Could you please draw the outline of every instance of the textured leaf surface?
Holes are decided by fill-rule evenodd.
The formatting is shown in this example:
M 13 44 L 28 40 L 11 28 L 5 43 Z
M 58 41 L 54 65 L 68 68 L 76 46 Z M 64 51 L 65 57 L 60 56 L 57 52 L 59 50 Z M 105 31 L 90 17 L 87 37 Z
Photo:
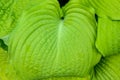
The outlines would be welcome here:
M 12 27 L 13 29 L 14 19 L 16 17 L 12 16 L 13 15 L 12 10 L 12 6 L 14 2 L 12 1 L 14 0 L 0 0 L 0 38 L 6 35 L 7 35 L 10 31 L 11 33 Z
M 57 77 L 55 78 L 45 79 L 46 80 L 90 80 L 89 77 L 84 78 L 74 77 L 60 77 L 62 78 Z M 44 80 L 44 79 L 43 79 L 43 80 Z
M 5 73 L 6 71 L 5 72 L 7 64 L 8 60 L 7 62 L 8 59 L 8 56 L 7 51 L 6 51 L 0 47 L 0 80 L 7 80 Z
M 108 56 L 112 54 L 119 54 L 120 52 L 120 43 L 119 45 L 120 41 L 120 21 L 113 21 L 108 18 L 99 18 L 98 24 L 97 39 L 96 43 L 97 49 L 101 52 L 103 56 Z
M 16 73 L 22 77 L 22 80 L 35 80 L 53 77 L 80 77 L 87 76 L 90 72 L 94 65 L 98 62 L 100 58 L 99 54 L 95 48 L 94 44 L 96 36 L 96 25 L 94 17 L 94 12 L 92 9 L 80 6 L 80 4 L 74 0 L 69 2 L 66 6 L 61 9 L 60 10 L 59 3 L 55 0 L 46 0 L 45 2 L 36 6 L 25 12 L 24 13 L 20 19 L 18 24 L 13 33 L 11 34 L 9 46 L 10 60 L 10 62 L 13 66 L 16 71 Z
M 5 36 L 9 34 L 10 34 L 10 33 L 14 28 L 18 19 L 21 15 L 23 11 L 33 6 L 34 5 L 38 4 L 40 1 L 43 2 L 40 0 L 0 0 L 0 38 Z
M 28 9 L 34 6 L 35 5 L 40 4 L 41 2 L 41 4 L 46 1 L 48 0 L 43 0 L 45 1 L 41 0 L 14 0 L 14 4 L 12 8 L 14 13 L 15 13 L 16 18 L 20 17 L 22 13 L 23 12 Z
M 94 69 L 95 69 L 95 72 L 92 80 L 120 80 L 120 55 L 118 54 L 119 55 L 116 55 L 112 56 L 114 55 L 107 57 L 101 59 L 101 60 Z
M 100 15 L 102 17 L 107 16 L 114 20 L 120 20 L 120 7 L 119 3 L 120 5 L 120 0 L 80 0 L 84 2 L 83 4 L 87 5 L 87 4 L 92 6 L 95 10 L 99 17 Z

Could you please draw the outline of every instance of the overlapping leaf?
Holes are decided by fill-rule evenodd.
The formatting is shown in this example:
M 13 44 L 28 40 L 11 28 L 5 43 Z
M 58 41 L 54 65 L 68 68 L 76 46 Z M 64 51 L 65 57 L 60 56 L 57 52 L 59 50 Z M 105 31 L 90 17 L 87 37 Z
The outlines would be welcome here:
M 119 45 L 120 39 L 120 21 L 113 21 L 110 19 L 106 17 L 107 18 L 99 18 L 98 24 L 97 37 L 96 44 L 97 48 L 103 55 L 104 56 L 108 56 L 114 54 L 119 54 L 120 52 L 120 43 Z
M 112 56 L 114 55 L 108 57 L 102 58 L 100 62 L 99 61 L 99 65 L 98 63 L 96 67 L 95 65 L 95 70 L 94 68 L 95 72 L 92 80 L 120 80 L 120 54 L 118 54 L 116 55 Z
M 96 32 L 96 25 L 94 17 L 94 11 L 88 8 L 82 6 L 77 2 L 73 0 L 74 1 L 71 0 L 66 6 L 61 9 L 60 10 L 59 3 L 55 0 L 45 0 L 44 3 L 37 5 L 29 10 L 25 12 L 23 12 L 23 14 L 18 23 L 17 26 L 13 32 L 10 37 L 9 49 L 10 57 L 10 63 L 12 64 L 16 71 L 19 76 L 22 77 L 22 80 L 31 80 L 36 79 L 34 80 L 55 77 L 81 77 L 89 75 L 90 72 L 94 65 L 99 61 L 100 57 L 100 56 L 96 49 L 94 45 L 95 44 Z
M 91 5 L 95 10 L 97 15 L 101 17 L 105 17 L 106 16 L 114 20 L 120 20 L 120 7 L 119 3 L 120 5 L 120 0 L 81 0 L 83 1 L 85 5 Z

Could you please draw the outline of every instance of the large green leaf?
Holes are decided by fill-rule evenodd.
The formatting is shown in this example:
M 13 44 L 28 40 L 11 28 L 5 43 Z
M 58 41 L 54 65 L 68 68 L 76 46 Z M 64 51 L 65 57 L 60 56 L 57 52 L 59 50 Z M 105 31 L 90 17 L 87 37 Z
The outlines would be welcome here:
M 105 57 L 103 57 L 100 62 L 96 65 L 94 69 L 95 71 L 94 72 L 93 79 L 91 80 L 120 80 L 120 54 L 118 54 L 116 55 L 103 58 Z
M 107 18 L 99 18 L 98 23 L 98 27 L 97 36 L 96 45 L 98 49 L 102 54 L 104 56 L 108 56 L 114 54 L 119 54 L 120 52 L 120 43 L 119 45 L 120 39 L 120 21 L 112 21 L 111 19 Z
M 10 64 L 13 65 L 13 66 L 16 71 L 17 75 L 19 75 L 22 79 L 23 80 L 35 80 L 53 77 L 83 77 L 88 76 L 91 70 L 98 62 L 100 58 L 100 54 L 98 52 L 95 47 L 96 29 L 96 24 L 94 16 L 94 10 L 82 6 L 77 2 L 79 1 L 72 0 L 61 9 L 60 10 L 59 4 L 57 0 L 45 0 L 44 3 L 41 3 L 28 10 L 24 12 L 17 25 L 10 37 L 9 48 L 10 60 Z

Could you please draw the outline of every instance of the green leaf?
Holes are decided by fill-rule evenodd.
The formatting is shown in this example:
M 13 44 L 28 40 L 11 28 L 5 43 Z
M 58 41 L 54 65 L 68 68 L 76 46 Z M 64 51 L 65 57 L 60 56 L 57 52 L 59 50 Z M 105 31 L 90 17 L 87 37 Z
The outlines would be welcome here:
M 120 4 L 119 6 L 120 2 L 119 0 L 81 0 L 84 1 L 84 4 L 88 4 L 92 6 L 95 10 L 98 16 L 103 17 L 107 16 L 112 19 L 115 20 L 120 20 Z
M 12 7 L 14 3 L 13 0 L 0 0 L 0 38 L 5 36 L 10 33 L 14 26 L 13 27 L 14 23 L 14 16 L 12 14 Z
M 55 78 L 43 79 L 44 80 L 90 80 L 89 77 L 82 78 L 78 77 L 59 77 L 61 78 L 57 77 Z
M 5 36 L 11 33 L 11 32 L 15 27 L 17 22 L 23 11 L 27 9 L 32 7 L 34 5 L 38 4 L 40 0 L 0 0 L 0 38 Z
M 80 5 L 77 1 L 72 0 L 68 3 L 61 9 L 57 0 L 45 0 L 44 3 L 37 5 L 30 9 L 24 12 L 17 25 L 10 37 L 9 48 L 10 60 L 10 64 L 15 68 L 17 75 L 19 75 L 22 79 L 23 80 L 35 80 L 54 77 L 84 77 L 88 76 L 90 72 L 93 68 L 98 62 L 100 58 L 100 54 L 98 52 L 95 47 L 96 29 L 96 24 L 94 16 L 94 10 L 85 7 Z
M 95 66 L 94 71 L 93 79 L 91 80 L 120 80 L 120 54 L 116 54 L 118 55 L 114 55 L 107 57 L 104 58 L 104 56 L 99 63 Z
M 7 80 L 6 77 L 6 75 L 5 74 L 8 62 L 8 55 L 7 51 L 6 51 L 0 47 L 0 79 L 3 80 Z
M 16 18 L 19 18 L 24 11 L 27 10 L 32 7 L 38 4 L 42 4 L 44 2 L 48 0 L 41 1 L 43 0 L 14 0 L 14 4 L 12 8 L 13 12 L 14 13 Z
M 112 21 L 111 19 L 107 18 L 99 18 L 98 21 L 98 26 L 97 37 L 96 44 L 97 48 L 101 53 L 103 56 L 108 56 L 114 54 L 119 54 L 120 52 L 120 43 L 119 45 L 120 39 L 120 29 L 119 24 L 120 26 L 120 21 Z

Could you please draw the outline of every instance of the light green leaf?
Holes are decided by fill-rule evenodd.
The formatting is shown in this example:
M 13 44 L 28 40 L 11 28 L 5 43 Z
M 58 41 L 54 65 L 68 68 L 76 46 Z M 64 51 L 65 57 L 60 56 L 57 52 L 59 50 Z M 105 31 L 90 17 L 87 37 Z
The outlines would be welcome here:
M 9 34 L 10 34 L 10 32 L 14 29 L 19 17 L 21 16 L 22 12 L 29 8 L 30 8 L 34 5 L 38 4 L 40 0 L 0 0 L 0 38 L 1 38 Z
M 0 47 L 0 80 L 7 80 L 6 75 L 5 76 L 6 69 L 8 62 L 8 55 L 7 51 L 6 51 Z
M 12 7 L 14 3 L 13 0 L 0 0 L 0 38 L 5 36 L 10 33 L 13 28 L 14 22 L 14 16 L 12 14 Z
M 105 57 L 106 58 L 103 57 L 99 63 L 95 66 L 94 71 L 93 79 L 91 80 L 120 80 L 120 54 L 117 54 L 117 55 Z
M 5 75 L 8 64 L 8 54 L 7 49 L 8 51 L 8 46 L 6 45 L 2 39 L 0 39 L 0 80 L 7 80 L 7 79 L 6 75 Z
M 20 17 L 22 13 L 26 10 L 27 10 L 32 7 L 38 4 L 42 4 L 44 2 L 48 0 L 42 0 L 44 1 L 40 0 L 14 0 L 14 4 L 12 8 L 13 11 L 16 17 L 16 18 Z
M 120 21 L 112 21 L 111 19 L 107 18 L 99 18 L 98 23 L 98 25 L 97 38 L 96 43 L 97 49 L 101 52 L 103 56 L 108 56 L 114 54 L 119 54 L 120 52 L 120 43 L 119 45 L 120 39 Z
M 84 77 L 88 76 L 93 67 L 97 64 L 100 58 L 100 54 L 97 51 L 95 47 L 96 29 L 96 24 L 94 16 L 94 10 L 82 6 L 76 1 L 71 1 L 65 6 L 61 9 L 60 10 L 59 4 L 57 0 L 48 0 L 43 3 L 35 6 L 29 10 L 23 13 L 22 17 L 20 18 L 16 28 L 14 30 L 10 37 L 9 48 L 10 60 L 10 64 L 13 65 L 13 66 L 16 71 L 17 75 L 19 75 L 22 79 L 23 80 L 35 80 L 54 77 Z
M 119 3 L 120 5 L 120 0 L 81 0 L 85 2 L 83 3 L 87 5 L 88 4 L 92 6 L 95 10 L 98 16 L 103 17 L 107 16 L 112 19 L 115 20 L 120 20 L 120 7 Z
M 88 77 L 83 78 L 77 77 L 59 77 L 61 78 L 57 77 L 55 78 L 43 79 L 44 80 L 90 80 L 90 78 Z

